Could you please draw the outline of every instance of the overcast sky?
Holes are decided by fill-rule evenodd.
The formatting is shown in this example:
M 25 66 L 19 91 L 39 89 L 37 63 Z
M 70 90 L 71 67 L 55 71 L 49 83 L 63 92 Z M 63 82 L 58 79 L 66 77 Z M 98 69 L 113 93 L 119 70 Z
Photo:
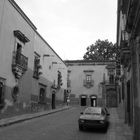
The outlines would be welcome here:
M 63 60 L 73 60 L 82 59 L 87 47 L 92 44 L 98 39 L 104 40 L 107 39 L 115 44 L 116 38 L 117 6 L 117 0 L 15 0 L 17 3 L 30 19 L 36 26 L 38 31 L 41 35 L 50 45 Z

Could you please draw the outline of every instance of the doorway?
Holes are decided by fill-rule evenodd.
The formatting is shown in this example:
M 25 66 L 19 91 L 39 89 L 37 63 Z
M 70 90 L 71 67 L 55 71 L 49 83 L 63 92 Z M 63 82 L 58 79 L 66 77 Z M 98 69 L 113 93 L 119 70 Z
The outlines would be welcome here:
M 81 97 L 81 106 L 86 106 L 87 104 L 87 96 L 83 95 Z
M 3 102 L 3 84 L 4 83 L 0 82 L 0 106 Z
M 45 89 L 44 88 L 40 88 L 39 99 L 39 103 L 43 104 L 44 102 L 45 104 L 46 94 Z
M 91 97 L 90 95 L 90 103 L 92 107 L 96 107 L 97 105 L 97 96 L 96 95 L 92 95 Z
M 5 79 L 4 79 L 0 77 L 0 108 L 1 110 L 4 106 L 4 96 L 5 90 L 4 92 L 5 86 Z
M 108 90 L 107 88 L 106 99 L 106 106 L 109 107 L 117 107 L 118 106 L 117 103 L 117 93 L 115 88 L 109 88 Z
M 52 109 L 55 109 L 56 108 L 55 103 L 55 95 L 56 91 L 53 90 L 52 93 Z

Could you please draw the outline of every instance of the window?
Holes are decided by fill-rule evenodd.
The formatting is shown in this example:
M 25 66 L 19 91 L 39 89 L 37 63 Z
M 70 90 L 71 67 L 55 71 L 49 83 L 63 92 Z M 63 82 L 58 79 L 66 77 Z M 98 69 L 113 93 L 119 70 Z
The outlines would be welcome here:
M 18 43 L 17 44 L 17 53 L 21 53 L 22 51 L 22 44 Z
M 84 84 L 85 87 L 90 88 L 93 86 L 94 82 L 92 79 L 92 75 L 88 74 L 86 75 L 86 79 L 85 79 L 83 84 Z
M 68 70 L 67 79 L 67 87 L 71 87 L 71 86 L 70 73 L 72 71 Z
M 23 71 L 26 71 L 28 66 L 28 58 L 22 54 L 23 50 L 23 43 L 21 43 L 20 40 L 19 42 L 17 38 L 16 47 L 16 51 L 14 51 L 14 56 L 15 60 L 14 58 L 14 63 L 20 67 L 20 69 L 21 67 Z
M 46 98 L 47 100 L 46 96 L 47 92 L 46 94 L 47 91 L 46 90 L 47 86 L 41 83 L 39 83 L 39 92 L 38 97 L 40 105 L 41 104 L 46 104 L 47 101 Z
M 13 54 L 12 67 L 12 71 L 15 76 L 15 78 L 19 79 L 25 72 L 26 70 L 27 72 L 28 66 L 28 59 L 27 57 L 23 55 L 23 48 L 25 45 L 16 35 L 15 37 L 15 44 Z
M 90 75 L 86 75 L 86 80 L 87 82 L 91 82 L 92 78 L 92 76 Z
M 94 83 L 93 78 L 92 80 L 94 70 L 84 70 L 83 73 L 84 71 L 85 78 L 83 82 L 83 86 L 87 87 L 85 88 L 89 88 L 93 87 Z
M 46 99 L 46 95 L 45 90 L 44 88 L 40 88 L 39 99 L 39 103 L 43 104 L 43 102 L 44 104 L 46 100 L 44 99 Z
M 25 45 L 25 43 L 29 42 L 29 40 L 21 31 L 17 30 L 15 30 L 14 33 L 16 43 L 15 50 L 17 53 L 21 54 L 22 52 L 22 50 Z
M 40 55 L 36 53 L 35 52 L 34 61 L 34 72 L 33 77 L 37 79 L 39 79 L 40 73 L 41 75 L 40 68 L 41 70 L 40 59 Z
M 22 49 L 22 45 L 19 43 L 17 43 L 16 56 L 16 61 L 20 63 L 21 59 L 20 61 L 21 57 Z
M 58 83 L 58 89 L 63 85 L 62 80 L 62 75 L 60 71 L 58 71 L 58 80 L 57 85 Z

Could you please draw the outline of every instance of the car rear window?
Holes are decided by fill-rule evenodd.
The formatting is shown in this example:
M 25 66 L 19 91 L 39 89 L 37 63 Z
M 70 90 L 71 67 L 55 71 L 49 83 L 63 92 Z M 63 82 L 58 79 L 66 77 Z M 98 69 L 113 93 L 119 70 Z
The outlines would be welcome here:
M 102 110 L 100 109 L 102 108 L 89 108 L 85 109 L 85 112 L 83 113 L 87 114 L 91 114 L 100 115 Z

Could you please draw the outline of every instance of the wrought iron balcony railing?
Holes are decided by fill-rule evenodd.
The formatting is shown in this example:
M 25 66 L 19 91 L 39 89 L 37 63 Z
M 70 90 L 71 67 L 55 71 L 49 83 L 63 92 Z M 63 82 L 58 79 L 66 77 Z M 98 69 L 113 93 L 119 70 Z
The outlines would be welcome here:
M 88 80 L 90 81 L 84 80 L 83 82 L 83 86 L 87 87 L 88 88 L 95 86 L 94 85 L 94 80 Z
M 12 62 L 13 67 L 19 67 L 25 71 L 27 70 L 28 64 L 28 58 L 22 54 L 21 53 L 17 53 L 15 50 L 13 53 L 13 64 Z

